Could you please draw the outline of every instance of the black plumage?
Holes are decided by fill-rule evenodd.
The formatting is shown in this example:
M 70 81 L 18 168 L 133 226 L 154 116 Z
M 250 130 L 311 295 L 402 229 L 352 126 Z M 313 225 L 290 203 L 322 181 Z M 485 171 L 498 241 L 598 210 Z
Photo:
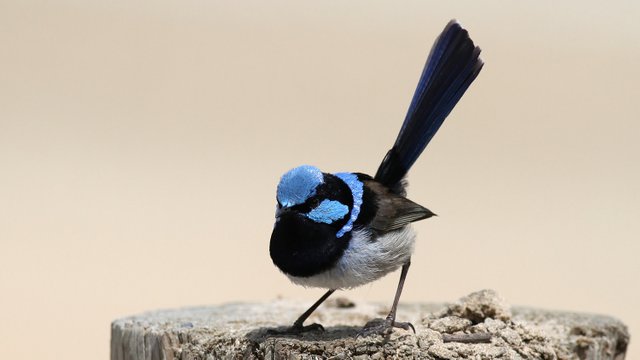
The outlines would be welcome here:
M 323 173 L 323 184 L 318 187 L 316 194 L 301 204 L 284 209 L 278 204 L 280 214 L 271 236 L 270 245 L 270 255 L 275 265 L 286 274 L 299 277 L 309 277 L 322 272 L 333 266 L 348 246 L 351 235 L 350 232 L 339 238 L 335 234 L 348 220 L 348 215 L 330 224 L 315 222 L 303 215 L 313 209 L 324 199 L 335 200 L 347 205 L 350 213 L 353 207 L 353 198 L 349 189 L 345 183 L 332 174 Z
M 295 212 L 291 211 L 281 215 L 272 233 L 270 244 L 270 254 L 273 261 L 281 271 L 289 275 L 299 277 L 309 277 L 320 273 L 332 267 L 347 248 L 351 235 L 347 234 L 339 239 L 335 236 L 337 229 L 328 224 L 319 224 Z

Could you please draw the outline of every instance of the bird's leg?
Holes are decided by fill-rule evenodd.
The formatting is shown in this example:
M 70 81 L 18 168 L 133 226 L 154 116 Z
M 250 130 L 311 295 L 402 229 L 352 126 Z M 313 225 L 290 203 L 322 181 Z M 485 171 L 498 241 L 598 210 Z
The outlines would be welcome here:
M 303 326 L 304 321 L 326 300 L 336 289 L 330 289 L 307 310 L 294 322 L 292 328 L 299 329 L 302 331 L 319 329 L 324 330 L 322 325 L 314 323 L 313 325 Z
M 403 265 L 400 278 L 391 310 L 386 319 L 386 321 L 391 322 L 392 327 L 399 327 L 407 330 L 411 328 L 415 334 L 415 329 L 412 324 L 408 323 L 399 323 L 395 321 L 397 308 L 409 267 L 411 263 L 409 258 L 406 264 Z
M 386 319 L 376 319 L 369 321 L 357 336 L 367 336 L 373 334 L 380 334 L 385 335 L 390 333 L 394 327 L 407 330 L 411 329 L 415 334 L 415 328 L 410 322 L 395 322 L 397 308 L 404 284 L 410 264 L 410 259 L 402 266 L 400 278 L 392 307 Z
M 330 289 L 308 309 L 295 321 L 291 327 L 283 330 L 274 330 L 276 329 L 269 330 L 269 333 L 274 334 L 299 334 L 307 331 L 320 330 L 325 331 L 322 325 L 315 323 L 307 326 L 303 326 L 304 321 L 336 290 L 334 289 Z

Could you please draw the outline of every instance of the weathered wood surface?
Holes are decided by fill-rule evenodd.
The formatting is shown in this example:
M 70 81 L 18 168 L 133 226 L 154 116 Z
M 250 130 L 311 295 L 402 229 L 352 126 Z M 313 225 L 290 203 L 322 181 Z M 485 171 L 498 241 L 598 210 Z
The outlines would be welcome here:
M 384 359 L 388 358 L 433 359 L 604 359 L 624 360 L 629 337 L 626 326 L 616 319 L 606 316 L 510 307 L 492 291 L 486 290 L 469 295 L 454 304 L 403 304 L 399 309 L 398 320 L 412 320 L 418 334 L 397 329 L 387 337 L 379 336 L 356 338 L 357 331 L 370 319 L 384 316 L 388 310 L 383 304 L 353 304 L 344 299 L 334 300 L 319 308 L 309 321 L 322 323 L 327 328 L 325 332 L 308 333 L 301 336 L 276 336 L 267 334 L 267 330 L 291 323 L 309 305 L 297 302 L 281 301 L 263 304 L 230 304 L 219 306 L 156 311 L 117 320 L 112 323 L 111 360 L 202 359 Z M 491 343 L 475 343 L 443 342 L 443 335 L 491 333 Z

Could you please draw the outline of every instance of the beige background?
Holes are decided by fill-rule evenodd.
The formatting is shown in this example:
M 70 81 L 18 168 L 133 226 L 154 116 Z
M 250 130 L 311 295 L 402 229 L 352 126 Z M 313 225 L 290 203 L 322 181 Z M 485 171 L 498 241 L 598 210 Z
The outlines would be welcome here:
M 151 309 L 239 301 L 271 300 L 279 296 L 314 301 L 323 291 L 294 286 L 274 268 L 267 253 L 278 177 L 292 166 L 310 162 L 328 171 L 373 171 L 395 138 L 432 41 L 450 18 L 459 18 L 482 49 L 486 67 L 411 172 L 410 196 L 441 215 L 417 225 L 420 236 L 403 301 L 450 301 L 480 288 L 495 288 L 513 304 L 611 314 L 625 320 L 634 335 L 640 330 L 640 238 L 640 142 L 640 24 L 640 1 L 441 2 L 319 1 L 224 2 L 206 1 L 1 1 L 0 9 L 0 357 L 18 359 L 107 359 L 110 320 Z M 398 275 L 345 294 L 354 299 L 391 301 Z M 629 359 L 640 358 L 640 348 L 633 338 Z

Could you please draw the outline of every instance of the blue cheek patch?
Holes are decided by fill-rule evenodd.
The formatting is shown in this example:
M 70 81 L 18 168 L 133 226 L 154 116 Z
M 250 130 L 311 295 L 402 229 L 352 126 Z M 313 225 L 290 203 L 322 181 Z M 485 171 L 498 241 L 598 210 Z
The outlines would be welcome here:
M 280 180 L 277 189 L 277 199 L 283 207 L 288 207 L 304 203 L 309 198 L 315 195 L 317 187 L 323 183 L 324 179 L 323 173 L 316 167 L 308 165 L 303 165 L 290 170 L 284 174 Z
M 345 205 L 337 201 L 325 199 L 315 208 L 305 215 L 316 223 L 321 223 L 330 224 L 337 220 L 342 219 L 349 211 L 348 206 Z

